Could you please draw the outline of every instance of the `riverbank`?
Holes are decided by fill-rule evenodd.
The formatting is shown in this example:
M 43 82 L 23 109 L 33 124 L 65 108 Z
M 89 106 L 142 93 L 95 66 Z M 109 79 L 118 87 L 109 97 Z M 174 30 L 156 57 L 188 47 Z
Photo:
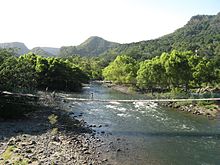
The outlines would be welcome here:
M 219 105 L 216 104 L 218 103 L 209 103 L 200 101 L 199 103 L 194 102 L 190 101 L 192 102 L 161 102 L 159 103 L 160 105 L 174 109 L 178 111 L 189 113 L 199 116 L 205 116 L 209 119 L 212 119 L 219 118 L 220 114 L 220 110 Z M 163 94 L 156 94 L 156 92 L 153 96 L 152 93 L 145 93 L 145 94 L 137 92 L 131 89 L 131 87 L 124 86 L 122 85 L 118 85 L 106 83 L 106 85 L 104 82 L 104 85 L 120 92 L 128 94 L 132 94 L 136 93 L 144 95 L 151 99 L 157 99 L 161 97 L 166 98 L 166 95 L 163 96 Z
M 220 110 L 218 105 L 213 103 L 211 104 L 203 105 L 198 103 L 188 102 L 183 103 L 177 102 L 164 102 L 160 104 L 162 105 L 173 109 L 180 111 L 193 114 L 194 115 L 202 116 L 206 116 L 209 119 L 214 119 L 219 118 L 219 116 Z
M 107 83 L 103 81 L 98 82 L 96 83 L 100 83 L 107 87 L 108 87 L 121 92 L 127 94 L 132 94 L 139 93 L 137 92 L 131 87 L 130 87 L 123 85 L 118 85 L 110 83 Z
M 85 125 L 85 122 L 77 120 L 68 116 L 66 112 L 58 108 L 54 108 L 44 107 L 37 111 L 32 112 L 22 118 L 16 119 L 0 119 L 0 164 L 20 164 L 24 165 L 29 164 L 37 165 L 62 164 L 72 165 L 73 164 L 77 165 L 86 164 L 96 165 L 101 164 L 105 164 L 109 162 L 104 153 L 102 149 L 103 141 L 102 137 L 99 137 L 94 134 L 92 129 L 91 129 Z

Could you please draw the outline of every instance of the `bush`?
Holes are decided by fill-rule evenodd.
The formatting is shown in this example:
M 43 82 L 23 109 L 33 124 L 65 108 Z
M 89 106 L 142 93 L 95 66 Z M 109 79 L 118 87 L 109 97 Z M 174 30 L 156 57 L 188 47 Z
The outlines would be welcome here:
M 190 96 L 188 92 L 186 92 L 179 88 L 172 88 L 170 94 L 171 92 L 171 98 L 189 98 L 189 96 Z

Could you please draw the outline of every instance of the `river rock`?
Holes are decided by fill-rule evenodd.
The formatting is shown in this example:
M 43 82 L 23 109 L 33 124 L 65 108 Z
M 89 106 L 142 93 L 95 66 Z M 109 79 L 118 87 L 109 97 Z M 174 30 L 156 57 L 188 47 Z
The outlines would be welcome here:
M 122 150 L 119 148 L 115 151 L 120 152 Z
M 88 151 L 85 151 L 84 154 L 92 154 Z

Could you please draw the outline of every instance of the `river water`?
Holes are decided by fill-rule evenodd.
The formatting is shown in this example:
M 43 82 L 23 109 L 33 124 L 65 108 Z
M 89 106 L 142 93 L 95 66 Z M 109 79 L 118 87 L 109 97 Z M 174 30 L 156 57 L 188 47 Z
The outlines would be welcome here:
M 199 165 L 216 165 L 220 164 L 220 120 L 209 120 L 205 117 L 200 116 L 196 116 L 162 107 L 155 103 L 151 102 L 147 103 L 139 102 L 128 103 L 110 102 L 79 102 L 72 101 L 65 103 L 65 108 L 73 112 L 75 116 L 86 121 L 90 125 L 96 125 L 95 129 L 97 133 L 103 136 L 107 139 L 125 139 L 124 147 L 121 151 L 114 155 L 112 153 L 111 158 L 115 160 L 115 164 L 138 165 L 152 164 L 153 165 L 184 165 L 188 164 Z M 91 92 L 93 95 L 94 99 L 143 99 L 145 96 L 124 94 L 96 83 L 93 83 L 84 88 L 82 93 L 74 94 L 63 94 L 62 97 L 70 97 L 91 98 Z M 102 127 L 98 128 L 99 124 Z

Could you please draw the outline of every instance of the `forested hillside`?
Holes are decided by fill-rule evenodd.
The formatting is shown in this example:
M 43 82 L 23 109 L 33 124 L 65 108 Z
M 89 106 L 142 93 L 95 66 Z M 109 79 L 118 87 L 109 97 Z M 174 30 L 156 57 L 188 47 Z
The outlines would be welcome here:
M 121 44 L 114 48 L 107 50 L 102 56 L 107 59 L 110 58 L 110 59 L 115 58 L 119 54 L 125 54 L 131 56 L 136 59 L 139 60 L 149 59 L 150 58 L 161 55 L 164 52 L 169 52 L 174 49 L 181 51 L 186 51 L 190 50 L 197 53 L 197 55 L 211 57 L 216 56 L 220 56 L 220 13 L 211 16 L 207 15 L 201 15 L 193 16 L 187 24 L 183 27 L 168 35 L 163 36 L 157 39 L 126 44 Z
M 88 38 L 86 41 L 81 44 L 77 46 L 67 46 L 61 47 L 60 52 L 60 56 L 62 57 L 66 57 L 74 55 L 89 56 L 97 56 L 103 53 L 107 50 L 114 47 L 120 44 L 116 43 L 107 41 L 99 37 L 95 36 Z
M 47 52 L 40 47 L 36 47 L 31 50 L 29 51 L 31 52 L 38 55 L 46 57 L 53 56 L 54 56 L 54 55 L 48 52 Z
M 36 47 L 31 50 L 29 51 L 35 54 L 40 55 L 46 57 L 54 56 L 58 56 L 60 49 L 59 48 L 45 47 Z
M 0 43 L 0 48 L 7 49 L 12 48 L 14 49 L 14 53 L 17 55 L 25 54 L 29 52 L 29 50 L 24 43 L 18 42 L 11 42 L 9 43 Z
M 17 84 L 18 89 L 23 84 L 28 86 L 35 84 L 31 81 L 35 79 L 37 83 L 37 88 L 44 88 L 48 86 L 53 89 L 66 90 L 77 90 L 82 82 L 86 82 L 88 78 L 93 79 L 104 79 L 112 81 L 116 83 L 125 84 L 132 84 L 141 88 L 163 88 L 168 89 L 177 87 L 185 89 L 210 85 L 215 86 L 219 86 L 220 70 L 220 13 L 212 16 L 202 15 L 193 16 L 187 24 L 173 33 L 154 40 L 144 41 L 128 44 L 119 44 L 107 41 L 98 37 L 91 37 L 83 43 L 78 46 L 64 47 L 60 49 L 60 58 L 44 58 L 39 56 L 50 56 L 53 55 L 41 47 L 36 48 L 32 50 L 36 55 L 30 53 L 17 58 L 12 57 L 4 59 L 5 49 L 2 50 L 2 62 L 0 70 L 1 77 L 0 88 L 11 81 L 6 79 L 9 74 L 19 76 L 24 70 L 31 71 L 33 66 L 36 69 L 32 72 L 38 75 L 37 77 L 28 79 L 28 75 L 22 78 L 18 77 L 18 79 L 14 78 L 17 82 L 12 82 L 10 87 L 22 80 L 31 80 L 26 83 Z M 84 76 L 84 80 L 77 82 L 80 78 L 80 74 Z M 37 66 L 41 66 L 42 72 L 38 70 Z M 52 51 L 58 52 L 59 49 L 53 49 Z M 30 67 L 22 70 L 24 66 Z M 42 80 L 38 79 L 42 75 Z

